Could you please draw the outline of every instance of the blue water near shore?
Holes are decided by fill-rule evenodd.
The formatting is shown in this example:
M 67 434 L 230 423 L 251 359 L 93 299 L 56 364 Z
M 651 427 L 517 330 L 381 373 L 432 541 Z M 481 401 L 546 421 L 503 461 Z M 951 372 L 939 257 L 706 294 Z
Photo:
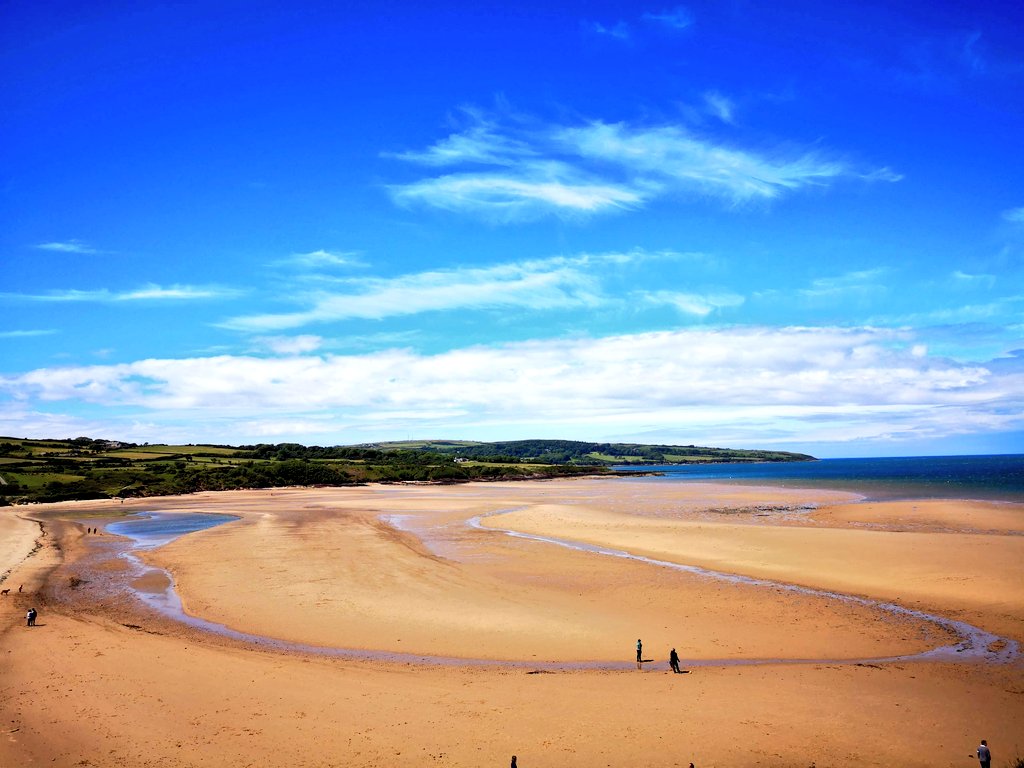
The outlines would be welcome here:
M 232 515 L 205 513 L 168 513 L 152 512 L 138 518 L 109 524 L 105 527 L 108 532 L 133 539 L 135 548 L 140 549 L 152 549 L 166 544 L 182 535 L 207 529 L 240 518 Z
M 1024 502 L 1024 454 L 1009 455 L 830 459 L 807 462 L 763 463 L 732 463 L 695 465 L 619 466 L 614 468 L 624 472 L 659 471 L 663 477 L 644 479 L 745 483 L 806 488 L 821 488 L 850 491 L 875 500 L 910 498 L 957 498 Z

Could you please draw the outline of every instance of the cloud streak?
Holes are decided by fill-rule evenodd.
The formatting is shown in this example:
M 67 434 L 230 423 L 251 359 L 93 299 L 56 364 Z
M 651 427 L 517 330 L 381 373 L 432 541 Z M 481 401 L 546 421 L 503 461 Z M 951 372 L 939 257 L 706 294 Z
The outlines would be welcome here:
M 61 253 L 86 254 L 96 254 L 101 252 L 76 239 L 66 241 L 60 241 L 41 243 L 34 246 L 36 249 Z
M 716 311 L 723 309 L 741 306 L 745 301 L 744 297 L 738 294 L 727 292 L 701 294 L 681 292 L 660 291 L 638 294 L 638 298 L 644 303 L 651 305 L 665 305 L 673 307 L 683 314 L 704 318 Z
M 589 214 L 610 210 L 632 208 L 643 202 L 646 193 L 628 184 L 605 182 L 583 176 L 565 163 L 550 162 L 543 164 L 528 164 L 511 173 L 467 173 L 447 175 L 391 187 L 393 199 L 401 205 L 421 204 L 446 210 L 474 213 L 493 220 L 504 222 L 533 219 L 555 211 L 564 214 Z
M 315 292 L 302 297 L 309 308 L 294 312 L 236 316 L 220 324 L 229 329 L 262 333 L 295 328 L 310 324 L 352 319 L 377 320 L 429 312 L 508 309 L 542 311 L 600 306 L 608 301 L 595 274 L 595 267 L 626 263 L 648 257 L 642 253 L 585 255 L 542 259 L 491 266 L 429 271 L 390 278 L 354 278 L 342 282 L 349 290 Z
M 319 249 L 314 251 L 302 253 L 296 253 L 272 263 L 276 266 L 295 266 L 312 269 L 362 266 L 358 253 L 351 251 L 331 251 Z
M 57 290 L 44 294 L 32 294 L 0 293 L 0 297 L 6 298 L 39 302 L 54 302 L 61 303 L 84 302 L 112 303 L 123 302 L 172 301 L 185 301 L 235 298 L 242 295 L 242 290 L 212 286 L 205 287 L 182 285 L 161 286 L 151 283 L 126 291 L 111 291 L 107 289 L 87 290 L 70 289 L 66 290 Z
M 771 199 L 806 188 L 827 186 L 844 177 L 869 182 L 896 182 L 902 177 L 888 168 L 862 170 L 818 152 L 748 151 L 695 133 L 677 124 L 642 126 L 594 121 L 578 125 L 541 125 L 521 120 L 502 127 L 471 112 L 473 123 L 461 133 L 453 134 L 422 151 L 390 154 L 394 158 L 429 166 L 455 168 L 459 171 L 387 187 L 395 202 L 403 206 L 416 205 L 472 214 L 502 222 L 533 219 L 546 215 L 587 215 L 638 208 L 659 197 L 680 193 L 718 198 L 733 203 Z M 726 124 L 733 123 L 733 104 L 725 96 L 710 91 L 705 97 L 708 109 Z
M 57 330 L 47 329 L 35 329 L 33 330 L 16 330 L 0 331 L 0 338 L 29 338 L 47 335 L 57 334 Z
M 695 23 L 692 15 L 689 10 L 681 6 L 677 6 L 669 10 L 665 10 L 657 13 L 649 12 L 643 14 L 642 19 L 646 21 L 657 23 L 673 31 L 679 31 L 687 29 Z

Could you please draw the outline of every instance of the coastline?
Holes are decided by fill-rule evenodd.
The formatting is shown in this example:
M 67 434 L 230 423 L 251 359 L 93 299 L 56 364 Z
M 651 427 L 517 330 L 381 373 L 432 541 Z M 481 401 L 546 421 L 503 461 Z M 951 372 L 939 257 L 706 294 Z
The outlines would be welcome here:
M 530 764 L 628 764 L 634 755 L 665 753 L 655 723 L 668 702 L 684 715 L 682 765 L 706 750 L 733 765 L 754 765 L 759 748 L 793 761 L 805 750 L 798 733 L 809 728 L 822 734 L 818 761 L 870 766 L 886 760 L 909 765 L 941 764 L 946 746 L 903 744 L 898 732 L 928 715 L 950 735 L 975 740 L 967 725 L 984 716 L 991 736 L 1008 735 L 1021 716 L 1022 664 L 934 663 L 834 664 L 839 659 L 925 649 L 943 640 L 923 623 L 880 618 L 868 609 L 733 585 L 716 585 L 634 564 L 514 539 L 495 531 L 465 530 L 459 521 L 488 512 L 488 523 L 584 538 L 574 527 L 585 514 L 590 538 L 631 538 L 633 548 L 672 556 L 664 541 L 684 534 L 711 552 L 725 530 L 738 546 L 752 546 L 770 564 L 765 542 L 807 535 L 847 543 L 926 536 L 936 540 L 918 557 L 955 556 L 965 540 L 984 540 L 984 550 L 1012 556 L 1023 539 L 1005 505 L 956 505 L 970 512 L 971 532 L 953 531 L 947 502 L 904 505 L 852 503 L 827 491 L 815 502 L 802 490 L 734 487 L 709 500 L 706 484 L 692 504 L 669 503 L 664 491 L 647 492 L 640 512 L 632 485 L 605 478 L 533 483 L 226 492 L 113 504 L 73 503 L 38 510 L 62 545 L 63 562 L 50 580 L 40 631 L 30 639 L 3 602 L 4 694 L 12 694 L 0 715 L 17 726 L 0 757 L 97 757 L 103 748 L 121 756 L 97 765 L 200 765 L 201 736 L 216 724 L 231 737 L 215 751 L 223 765 L 243 765 L 243 755 L 267 754 L 280 765 L 288 749 L 269 728 L 246 737 L 245 694 L 260 711 L 298 726 L 297 713 L 316 707 L 317 746 L 303 765 L 411 765 L 443 751 L 446 765 L 493 763 L 507 750 L 538 755 Z M 61 515 L 101 522 L 107 514 L 146 509 L 240 512 L 244 520 L 184 537 L 144 557 L 172 572 L 188 612 L 311 644 L 427 653 L 435 642 L 459 658 L 493 658 L 498 666 L 472 667 L 386 659 L 335 658 L 261 648 L 204 633 L 102 594 L 103 572 L 85 574 L 94 583 L 68 591 L 65 580 L 99 558 L 114 536 L 82 536 L 82 524 L 59 521 Z M 150 690 L 166 701 L 187 697 L 176 664 L 213 683 L 189 694 L 205 725 L 184 728 L 186 749 L 143 754 L 143 714 L 174 718 L 151 701 Z M 558 670 L 531 676 L 530 661 L 629 658 L 622 644 L 640 632 L 656 658 L 644 671 Z M 692 674 L 674 679 L 660 658 L 671 643 L 684 659 L 821 659 L 808 664 L 768 664 L 760 667 L 692 666 Z M 1004 607 L 939 606 L 953 616 L 975 613 L 980 627 L 1009 626 L 1006 637 L 1021 637 L 1008 617 L 1019 616 L 1020 595 L 1009 594 Z M 371 726 L 358 714 L 366 696 L 413 727 L 394 734 Z M 16 686 L 58 680 L 70 690 L 63 702 L 26 701 Z M 132 701 L 140 713 L 118 719 L 93 700 L 114 695 Z M 53 652 L 79 660 L 54 669 L 9 662 Z M 889 720 L 856 707 L 866 697 L 898 706 Z M 272 680 L 284 688 L 308 685 L 305 707 L 290 695 L 271 695 Z M 750 710 L 765 684 L 774 692 L 772 714 Z M 160 668 L 142 667 L 124 654 L 157 653 Z M 106 735 L 73 724 L 85 707 Z M 594 508 L 613 495 L 631 514 Z M 562 723 L 543 717 L 554 706 L 571 715 Z M 828 700 L 828 721 L 809 702 Z M 380 520 L 385 515 L 406 515 L 402 527 Z M 741 570 L 746 554 L 732 554 L 731 571 Z M 827 724 L 833 716 L 847 718 L 843 731 Z M 59 739 L 41 723 L 62 723 Z M 124 564 L 102 564 L 108 576 Z M 108 654 L 125 663 L 116 673 Z

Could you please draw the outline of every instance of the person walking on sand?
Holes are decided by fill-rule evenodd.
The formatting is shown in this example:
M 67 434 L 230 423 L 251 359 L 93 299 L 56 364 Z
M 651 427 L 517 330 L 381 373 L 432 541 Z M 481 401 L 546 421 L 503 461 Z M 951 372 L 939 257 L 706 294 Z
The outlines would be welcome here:
M 675 648 L 672 648 L 670 652 L 669 662 L 673 673 L 680 673 L 679 662 L 679 658 Z
M 642 640 L 638 638 L 636 648 L 636 660 L 639 669 L 641 667 L 642 659 Z
M 991 762 L 991 752 L 985 739 L 982 739 L 978 748 L 977 749 L 977 755 L 981 768 L 990 768 Z
M 27 611 L 26 618 L 27 622 L 26 626 L 35 626 L 37 612 L 35 608 L 31 608 Z
M 511 758 L 511 763 L 510 768 L 517 768 L 517 758 L 514 754 Z

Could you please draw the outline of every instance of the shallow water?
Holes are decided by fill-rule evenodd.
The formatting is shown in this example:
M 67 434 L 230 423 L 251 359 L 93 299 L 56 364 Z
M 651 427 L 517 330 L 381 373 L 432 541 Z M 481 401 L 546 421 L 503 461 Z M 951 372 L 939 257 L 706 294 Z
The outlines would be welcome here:
M 182 535 L 211 528 L 221 524 L 241 519 L 237 516 L 213 513 L 182 513 L 150 512 L 135 518 L 108 524 L 105 529 L 111 533 L 131 538 L 135 543 L 135 549 L 152 549 L 169 543 Z

